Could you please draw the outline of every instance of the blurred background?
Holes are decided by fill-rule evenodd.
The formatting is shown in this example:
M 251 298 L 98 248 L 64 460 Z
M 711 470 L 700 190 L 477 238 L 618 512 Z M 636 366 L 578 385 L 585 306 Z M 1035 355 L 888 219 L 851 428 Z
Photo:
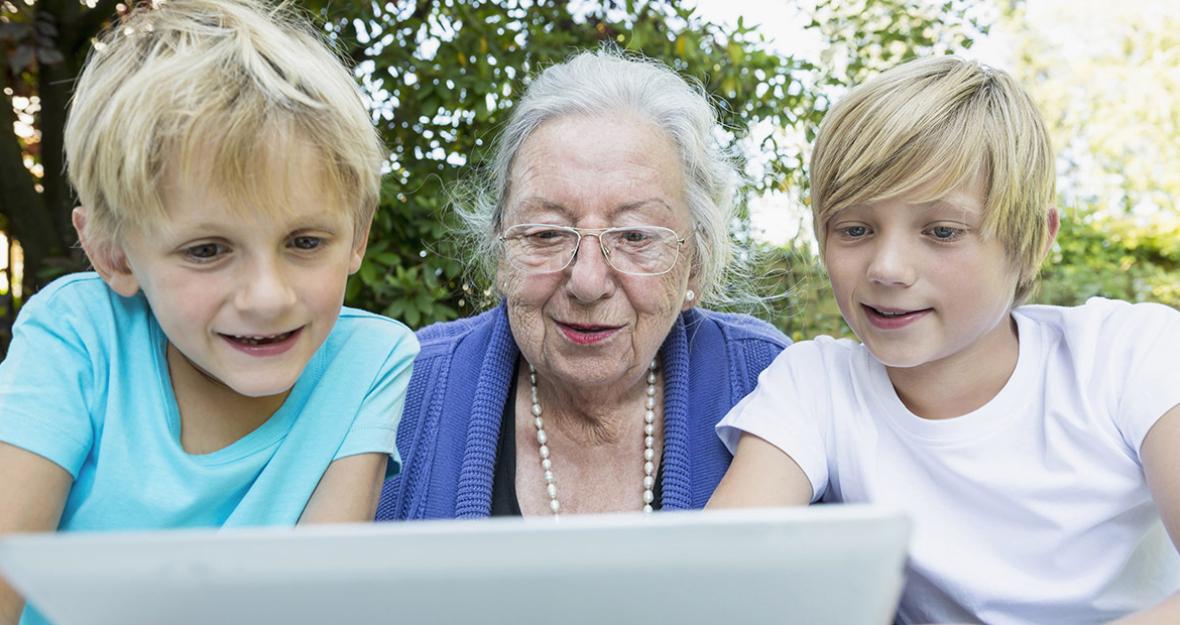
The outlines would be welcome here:
M 807 208 L 807 147 L 826 110 L 849 86 L 908 59 L 931 54 L 955 54 L 980 59 L 1013 73 L 1029 87 L 1047 118 L 1058 151 L 1059 201 L 1065 219 L 1035 302 L 1071 305 L 1097 295 L 1140 301 L 1156 301 L 1180 308 L 1180 99 L 1180 1 L 1156 0 L 1117 3 L 1107 0 L 543 0 L 295 0 L 351 60 L 391 154 L 367 258 L 349 284 L 346 303 L 397 318 L 415 327 L 472 314 L 492 305 L 485 285 L 469 274 L 448 232 L 453 220 L 448 207 L 457 180 L 481 176 L 488 151 L 514 100 L 537 70 L 581 50 L 609 44 L 657 58 L 705 85 L 722 117 L 725 140 L 744 170 L 743 217 L 732 225 L 732 236 L 756 245 L 763 268 L 760 287 L 767 296 L 786 294 L 755 311 L 797 339 L 822 334 L 847 335 L 818 263 Z M 6 351 L 12 324 L 22 302 L 58 275 L 86 268 L 68 217 L 76 201 L 63 172 L 62 129 L 73 83 L 95 35 L 125 6 L 116 0 L 0 0 L 0 311 L 0 359 Z

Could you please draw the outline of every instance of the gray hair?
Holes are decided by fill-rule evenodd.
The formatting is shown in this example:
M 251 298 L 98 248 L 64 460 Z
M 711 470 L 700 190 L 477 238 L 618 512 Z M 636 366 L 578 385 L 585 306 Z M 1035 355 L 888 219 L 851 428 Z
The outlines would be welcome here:
M 693 226 L 693 272 L 699 276 L 703 304 L 730 301 L 723 284 L 741 262 L 736 262 L 729 229 L 736 215 L 735 194 L 738 172 L 718 137 L 720 126 L 701 84 L 688 81 L 662 63 L 608 48 L 577 54 L 565 62 L 547 68 L 535 78 L 514 108 L 496 146 L 491 173 L 481 189 L 468 189 L 468 196 L 457 203 L 465 231 L 487 276 L 494 276 L 499 253 L 497 243 L 505 205 L 510 193 L 510 175 L 517 154 L 530 135 L 545 122 L 568 116 L 597 116 L 624 112 L 649 121 L 668 134 L 676 147 L 684 173 L 685 192 Z

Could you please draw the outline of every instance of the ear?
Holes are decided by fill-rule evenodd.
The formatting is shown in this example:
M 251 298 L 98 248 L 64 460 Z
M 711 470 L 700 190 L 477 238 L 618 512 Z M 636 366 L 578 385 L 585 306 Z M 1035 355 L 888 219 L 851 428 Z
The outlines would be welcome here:
M 121 245 L 113 241 L 105 242 L 95 241 L 86 235 L 87 211 L 86 207 L 76 207 L 72 212 L 72 221 L 84 251 L 94 269 L 113 290 L 124 297 L 131 297 L 137 294 L 139 290 L 138 281 L 128 261 Z
M 1044 249 L 1042 251 L 1042 262 L 1047 255 L 1058 233 L 1060 224 L 1060 215 L 1059 208 L 1051 205 L 1046 216 L 1048 229 L 1047 237 Z
M 367 247 L 371 226 L 371 220 L 366 225 L 363 231 L 353 245 L 350 255 L 348 274 L 353 274 L 359 270 Z

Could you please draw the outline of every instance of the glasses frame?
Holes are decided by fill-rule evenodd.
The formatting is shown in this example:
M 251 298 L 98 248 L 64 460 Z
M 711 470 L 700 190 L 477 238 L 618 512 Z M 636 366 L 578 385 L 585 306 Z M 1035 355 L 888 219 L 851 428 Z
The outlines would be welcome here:
M 679 253 L 682 246 L 689 240 L 688 236 L 682 237 L 673 229 L 660 226 L 646 226 L 616 227 L 592 229 L 548 224 L 524 223 L 512 226 L 504 230 L 504 234 L 497 239 L 502 246 L 508 241 L 506 236 L 513 228 L 530 227 L 535 227 L 568 231 L 573 232 L 578 237 L 572 252 L 560 268 L 540 271 L 532 270 L 520 267 L 509 260 L 509 264 L 518 270 L 525 273 L 541 275 L 555 273 L 563 271 L 571 265 L 576 257 L 582 243 L 583 237 L 592 236 L 598 239 L 599 245 L 607 265 L 617 272 L 629 275 L 644 276 L 653 276 L 666 274 L 674 268 L 679 259 Z M 676 255 L 668 268 L 660 272 L 652 273 L 640 273 L 623 270 L 615 266 L 611 261 L 611 255 L 603 240 L 603 236 L 612 231 L 624 231 L 638 229 L 651 229 L 662 230 L 672 233 L 676 240 L 675 251 Z

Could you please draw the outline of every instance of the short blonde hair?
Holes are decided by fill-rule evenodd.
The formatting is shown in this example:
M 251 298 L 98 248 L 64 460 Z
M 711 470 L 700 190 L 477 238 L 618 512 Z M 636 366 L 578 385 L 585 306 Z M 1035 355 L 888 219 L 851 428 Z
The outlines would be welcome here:
M 1019 276 L 1014 303 L 1021 303 L 1032 293 L 1048 236 L 1048 214 L 1056 198 L 1054 153 L 1041 114 L 1028 92 L 1007 73 L 973 61 L 947 56 L 922 59 L 898 66 L 851 90 L 825 116 L 815 142 L 810 169 L 812 218 L 823 258 L 830 222 L 843 208 L 918 193 L 914 201 L 934 201 L 983 174 L 985 191 L 983 236 L 1000 238 Z
M 65 148 L 70 179 L 88 213 L 84 238 L 98 250 L 111 246 L 128 225 L 150 231 L 167 225 L 163 187 L 171 179 L 197 172 L 232 204 L 271 215 L 282 210 L 283 197 L 273 197 L 272 174 L 318 175 L 326 193 L 353 216 L 356 236 L 364 232 L 377 207 L 385 149 L 368 115 L 353 76 L 309 24 L 284 6 L 270 6 L 255 0 L 156 0 L 139 3 L 98 39 L 77 84 L 65 130 Z M 320 172 L 289 172 L 288 153 L 295 148 L 307 150 Z

